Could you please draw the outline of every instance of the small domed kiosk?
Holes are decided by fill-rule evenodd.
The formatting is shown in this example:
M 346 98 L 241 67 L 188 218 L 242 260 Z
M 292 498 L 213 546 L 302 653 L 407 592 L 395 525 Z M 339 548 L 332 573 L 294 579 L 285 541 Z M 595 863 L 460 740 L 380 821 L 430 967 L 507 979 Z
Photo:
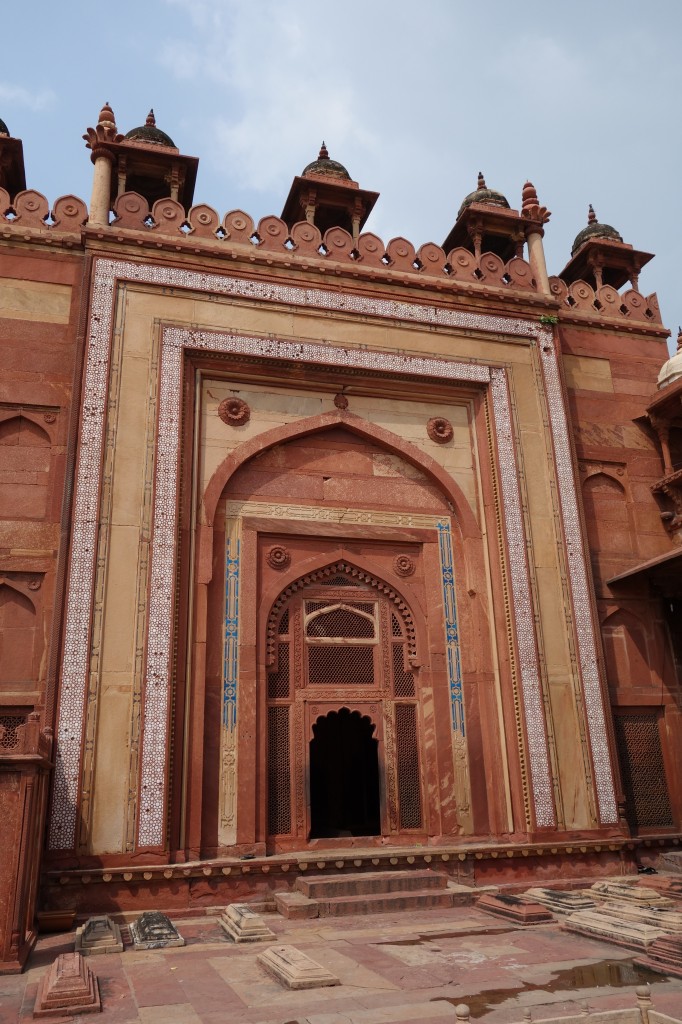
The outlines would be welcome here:
M 349 232 L 355 243 L 378 197 L 378 193 L 361 189 L 343 164 L 331 158 L 323 140 L 317 159 L 307 164 L 300 175 L 295 177 L 281 215 L 290 230 L 297 222 L 306 221 L 318 227 L 322 236 L 329 228 L 340 227 Z

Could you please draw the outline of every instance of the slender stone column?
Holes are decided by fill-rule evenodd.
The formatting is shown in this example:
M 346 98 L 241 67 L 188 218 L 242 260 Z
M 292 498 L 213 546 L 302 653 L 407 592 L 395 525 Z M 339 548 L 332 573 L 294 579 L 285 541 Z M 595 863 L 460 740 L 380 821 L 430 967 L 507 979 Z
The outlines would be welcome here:
M 93 183 L 88 224 L 99 226 L 108 226 L 111 193 L 112 167 L 116 160 L 111 144 L 119 142 L 123 137 L 118 133 L 113 110 L 106 102 L 100 112 L 96 128 L 88 128 L 83 137 L 92 152 L 91 158 L 94 165 Z
M 526 236 L 528 247 L 529 262 L 539 291 L 548 297 L 552 295 L 550 288 L 542 240 L 544 233 L 544 225 L 550 218 L 551 214 L 546 208 L 540 206 L 536 190 L 532 183 L 527 181 L 522 191 L 522 215 L 526 221 Z
M 93 151 L 94 173 L 88 221 L 90 225 L 108 226 L 109 220 L 110 195 L 111 185 L 112 158 L 108 151 L 99 149 Z

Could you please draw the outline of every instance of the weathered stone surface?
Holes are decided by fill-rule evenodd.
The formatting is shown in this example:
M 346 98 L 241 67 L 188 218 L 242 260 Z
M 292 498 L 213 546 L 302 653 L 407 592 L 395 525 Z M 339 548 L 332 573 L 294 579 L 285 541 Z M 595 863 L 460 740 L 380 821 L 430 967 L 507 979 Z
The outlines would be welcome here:
M 64 1017 L 69 1014 L 78 1015 L 102 1011 L 97 979 L 92 970 L 78 952 L 59 955 L 40 982 L 33 1014 L 34 1018 Z
M 662 895 L 651 888 L 622 882 L 602 881 L 592 885 L 589 891 L 597 901 L 623 901 L 640 906 L 663 907 L 674 908 L 674 901 Z
M 660 894 L 675 901 L 678 905 L 682 900 L 682 879 L 659 875 L 652 878 L 647 878 L 647 886 L 653 889 Z
M 120 928 L 108 915 L 90 917 L 87 922 L 76 930 L 75 951 L 85 956 L 122 952 L 123 946 Z
M 656 940 L 664 936 L 662 929 L 632 921 L 626 921 L 621 917 L 609 914 L 602 908 L 592 911 L 580 911 L 568 917 L 562 927 L 570 931 L 605 940 L 627 948 L 641 950 L 645 949 Z
M 246 904 L 232 904 L 227 906 L 220 920 L 221 929 L 235 942 L 252 942 L 272 939 L 276 937 L 274 933 L 265 924 L 261 916 L 253 911 Z
M 629 921 L 657 928 L 668 934 L 682 934 L 682 913 L 664 907 L 638 906 L 629 902 L 617 901 L 609 901 L 601 905 L 600 912 L 605 913 L 622 920 Z
M 159 911 L 150 911 L 143 913 L 139 919 L 130 925 L 130 931 L 134 944 L 135 949 L 153 949 L 158 948 L 184 946 L 185 941 L 167 916 Z
M 547 907 L 556 914 L 569 914 L 584 910 L 592 909 L 595 905 L 594 900 L 581 891 L 569 891 L 538 887 L 531 887 L 522 895 L 530 901 Z
M 654 941 L 647 949 L 646 956 L 635 959 L 633 963 L 644 966 L 661 973 L 674 975 L 682 978 L 682 936 L 665 936 Z
M 257 960 L 266 971 L 287 988 L 293 990 L 332 986 L 340 984 L 340 980 L 294 946 L 282 945 L 271 947 L 258 955 Z
M 530 902 L 523 897 L 499 894 L 486 894 L 477 901 L 477 908 L 512 920 L 519 924 L 524 925 L 537 924 L 554 921 L 553 916 L 546 907 L 534 902 Z

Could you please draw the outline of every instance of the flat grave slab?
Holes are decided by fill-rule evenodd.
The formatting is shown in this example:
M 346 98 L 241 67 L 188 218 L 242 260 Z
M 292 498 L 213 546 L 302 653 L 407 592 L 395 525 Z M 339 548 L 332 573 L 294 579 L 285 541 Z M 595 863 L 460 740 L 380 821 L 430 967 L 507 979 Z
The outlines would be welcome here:
M 75 943 L 75 951 L 85 956 L 102 955 L 112 953 L 118 953 L 124 950 L 120 927 L 107 915 L 89 917 L 85 924 L 77 928 Z
M 316 962 L 293 946 L 287 945 L 272 946 L 257 956 L 257 961 L 270 975 L 287 988 L 291 990 L 298 990 L 332 986 L 340 984 L 339 978 L 333 975 Z
M 663 937 L 665 933 L 658 928 L 632 921 L 627 921 L 622 918 L 608 913 L 601 907 L 596 910 L 580 911 L 568 917 L 561 926 L 566 930 L 604 940 L 630 949 L 644 950 L 657 939 Z
M 130 933 L 136 950 L 185 946 L 185 941 L 167 916 L 159 911 L 146 911 L 137 920 L 130 925 Z
M 531 902 L 523 897 L 503 894 L 486 894 L 479 899 L 476 904 L 477 908 L 506 918 L 520 925 L 530 925 L 551 922 L 555 919 L 547 908 L 535 902 Z
M 531 887 L 522 895 L 530 901 L 545 906 L 553 912 L 559 914 L 569 914 L 584 910 L 595 908 L 595 901 L 583 891 L 570 891 L 539 887 Z
M 674 900 L 664 896 L 652 888 L 623 882 L 602 881 L 593 884 L 588 892 L 598 901 L 624 901 L 640 906 L 674 907 Z
M 80 953 L 74 952 L 59 955 L 41 980 L 39 986 L 33 1014 L 34 1018 L 40 1019 L 54 1017 L 64 1018 L 70 1015 L 79 1015 L 101 1011 L 101 1003 L 97 978 Z
M 253 911 L 246 904 L 232 904 L 227 906 L 220 918 L 220 925 L 225 934 L 235 942 L 251 942 L 268 940 L 276 938 L 275 933 L 266 926 L 261 916 Z
M 635 964 L 646 967 L 659 973 L 682 977 L 682 936 L 666 936 L 655 940 L 647 949 L 645 956 L 633 959 Z

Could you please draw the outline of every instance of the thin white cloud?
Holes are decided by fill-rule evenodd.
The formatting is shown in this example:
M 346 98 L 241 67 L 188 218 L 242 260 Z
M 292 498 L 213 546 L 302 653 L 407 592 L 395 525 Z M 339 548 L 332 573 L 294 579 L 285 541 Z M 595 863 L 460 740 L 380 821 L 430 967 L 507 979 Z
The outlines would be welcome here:
M 15 104 L 37 112 L 47 109 L 55 102 L 55 94 L 50 90 L 44 90 L 33 92 L 21 86 L 8 83 L 0 82 L 0 100 Z

